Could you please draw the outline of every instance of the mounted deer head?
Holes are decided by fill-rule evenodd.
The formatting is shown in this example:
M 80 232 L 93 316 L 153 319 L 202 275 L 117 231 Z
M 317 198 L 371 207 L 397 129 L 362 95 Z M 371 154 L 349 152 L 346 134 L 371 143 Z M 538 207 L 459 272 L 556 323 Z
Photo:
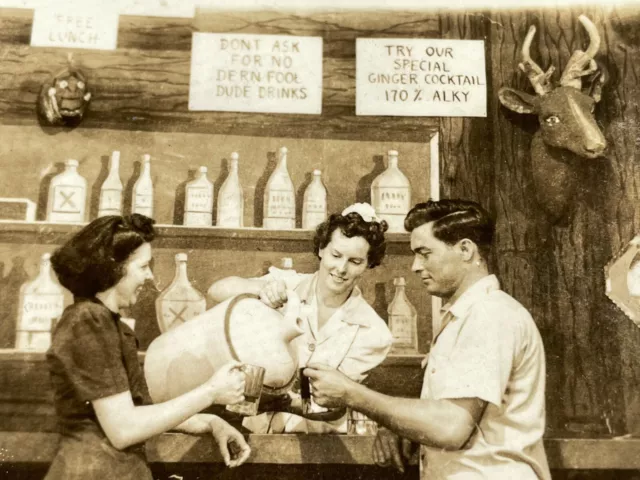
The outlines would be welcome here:
M 551 77 L 555 69 L 551 65 L 545 73 L 530 57 L 530 46 L 536 32 L 535 26 L 530 26 L 522 47 L 522 61 L 518 66 L 528 77 L 535 91 L 536 96 L 504 86 L 498 93 L 501 104 L 514 112 L 539 115 L 540 128 L 532 138 L 531 153 L 534 186 L 538 201 L 555 223 L 567 214 L 568 203 L 576 194 L 578 169 L 581 162 L 579 157 L 593 159 L 602 156 L 606 147 L 606 140 L 594 117 L 595 104 L 600 101 L 602 87 L 606 79 L 594 59 L 600 45 L 600 37 L 593 23 L 585 15 L 580 15 L 579 19 L 589 35 L 590 43 L 586 51 L 577 50 L 571 55 L 557 86 L 552 85 Z M 582 79 L 586 76 L 591 76 L 587 91 L 583 92 Z

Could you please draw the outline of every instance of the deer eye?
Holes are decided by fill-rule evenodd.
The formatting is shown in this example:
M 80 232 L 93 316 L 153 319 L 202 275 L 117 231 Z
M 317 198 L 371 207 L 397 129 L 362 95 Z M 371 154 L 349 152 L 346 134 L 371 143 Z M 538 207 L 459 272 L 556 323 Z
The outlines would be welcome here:
M 557 124 L 561 122 L 560 121 L 559 117 L 555 115 L 551 115 L 551 116 L 545 118 L 544 121 L 546 125 L 552 126 Z

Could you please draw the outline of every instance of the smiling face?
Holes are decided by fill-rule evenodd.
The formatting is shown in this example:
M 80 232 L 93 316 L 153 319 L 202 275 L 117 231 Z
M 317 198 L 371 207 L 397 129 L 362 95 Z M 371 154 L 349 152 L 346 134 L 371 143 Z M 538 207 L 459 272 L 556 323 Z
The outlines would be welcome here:
M 335 295 L 339 295 L 351 292 L 357 280 L 367 268 L 367 257 L 370 247 L 368 242 L 363 237 L 355 236 L 350 238 L 345 236 L 340 229 L 336 228 L 332 234 L 331 239 L 325 248 L 319 250 L 320 264 L 318 274 L 318 282 L 325 287 L 328 292 Z
M 144 243 L 139 247 L 130 255 L 125 266 L 125 272 L 123 276 L 114 287 L 119 308 L 124 308 L 132 306 L 137 302 L 138 296 L 145 282 L 154 278 L 150 266 L 152 255 L 151 247 L 150 243 Z
M 429 222 L 414 229 L 411 233 L 411 248 L 414 253 L 414 259 L 411 270 L 419 275 L 429 294 L 442 298 L 446 301 L 458 290 L 464 278 L 465 261 L 455 246 L 449 245 L 436 238 L 433 234 L 433 222 Z

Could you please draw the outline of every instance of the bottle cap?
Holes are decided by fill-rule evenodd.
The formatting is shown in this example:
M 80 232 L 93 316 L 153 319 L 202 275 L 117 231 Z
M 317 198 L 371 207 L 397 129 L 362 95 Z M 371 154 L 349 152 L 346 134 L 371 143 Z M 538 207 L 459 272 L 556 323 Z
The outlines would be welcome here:
M 389 150 L 388 153 L 389 156 L 398 156 L 398 151 L 396 150 Z
M 178 262 L 186 262 L 188 257 L 186 253 L 179 253 L 175 255 L 175 260 Z
M 292 258 L 288 257 L 284 257 L 283 259 L 282 257 L 282 265 L 284 269 L 292 269 L 293 267 L 293 262 Z
M 288 151 L 287 147 L 284 147 L 284 146 L 280 148 L 280 154 L 282 155 L 286 155 Z
M 231 160 L 237 161 L 239 158 L 239 154 L 236 152 L 232 152 L 231 155 Z
M 49 261 L 51 257 L 51 254 L 49 253 L 44 253 L 41 258 L 41 261 Z
M 405 281 L 404 277 L 396 277 L 394 280 L 394 285 L 397 286 L 403 286 L 405 285 Z
M 198 168 L 198 172 L 201 173 L 206 174 L 208 170 L 206 166 L 201 166 Z
M 313 171 L 313 175 L 316 176 L 320 176 L 321 174 L 321 170 L 317 169 L 314 169 Z
M 78 162 L 77 160 L 73 159 L 68 159 L 65 163 L 66 166 L 77 167 L 79 163 Z
M 143 157 L 142 156 L 144 162 L 150 162 L 150 154 L 144 154 Z

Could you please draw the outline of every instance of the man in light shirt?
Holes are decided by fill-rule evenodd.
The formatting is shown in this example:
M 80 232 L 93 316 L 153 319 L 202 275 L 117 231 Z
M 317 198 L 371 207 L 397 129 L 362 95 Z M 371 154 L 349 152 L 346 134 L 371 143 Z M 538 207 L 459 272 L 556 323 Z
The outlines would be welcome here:
M 381 425 L 373 452 L 375 463 L 384 466 L 392 465 L 404 471 L 401 451 L 407 456 L 411 441 L 422 445 L 422 479 L 441 480 L 551 480 L 542 440 L 545 424 L 545 361 L 542 341 L 534 321 L 523 306 L 500 289 L 497 278 L 488 272 L 487 259 L 494 235 L 494 224 L 485 210 L 475 202 L 449 199 L 418 204 L 407 214 L 404 227 L 411 232 L 411 248 L 414 253 L 412 270 L 420 276 L 428 293 L 442 299 L 441 326 L 434 336 L 426 370 L 420 399 L 397 398 L 375 392 L 322 365 L 312 365 L 304 371 L 311 378 L 315 401 L 324 406 L 348 406 L 367 415 Z

